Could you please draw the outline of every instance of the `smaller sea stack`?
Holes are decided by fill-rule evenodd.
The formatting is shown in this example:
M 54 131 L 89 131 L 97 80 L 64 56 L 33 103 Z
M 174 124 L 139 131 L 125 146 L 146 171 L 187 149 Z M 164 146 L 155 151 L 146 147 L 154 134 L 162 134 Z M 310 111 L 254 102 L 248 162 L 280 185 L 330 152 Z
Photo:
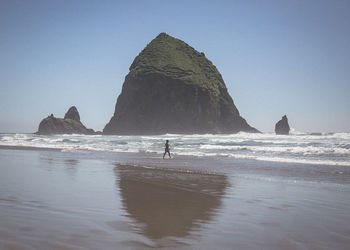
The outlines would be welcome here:
M 36 134 L 44 135 L 59 134 L 97 134 L 93 129 L 89 129 L 84 126 L 81 122 L 79 113 L 76 107 L 72 106 L 66 113 L 63 119 L 61 118 L 57 118 L 52 114 L 40 122 L 38 130 Z
M 290 127 L 288 123 L 288 119 L 286 115 L 284 115 L 281 120 L 278 121 L 275 126 L 275 133 L 278 135 L 289 135 Z

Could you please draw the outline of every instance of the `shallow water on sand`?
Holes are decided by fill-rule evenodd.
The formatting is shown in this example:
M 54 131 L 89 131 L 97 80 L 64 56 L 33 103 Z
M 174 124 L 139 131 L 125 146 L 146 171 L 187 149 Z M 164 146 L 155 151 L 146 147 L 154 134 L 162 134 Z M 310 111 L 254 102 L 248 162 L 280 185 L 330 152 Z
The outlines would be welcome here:
M 164 161 L 156 157 L 146 159 L 144 155 L 120 155 L 116 158 L 51 151 L 7 150 L 1 149 L 0 157 L 0 249 L 134 249 L 157 248 L 192 249 L 347 249 L 350 244 L 350 215 L 348 210 L 350 206 L 348 178 L 342 174 L 306 172 L 304 166 L 294 165 L 264 165 L 260 162 L 252 164 L 245 162 L 239 162 L 235 165 L 226 166 L 224 161 L 179 158 Z M 319 173 L 314 179 L 312 173 Z

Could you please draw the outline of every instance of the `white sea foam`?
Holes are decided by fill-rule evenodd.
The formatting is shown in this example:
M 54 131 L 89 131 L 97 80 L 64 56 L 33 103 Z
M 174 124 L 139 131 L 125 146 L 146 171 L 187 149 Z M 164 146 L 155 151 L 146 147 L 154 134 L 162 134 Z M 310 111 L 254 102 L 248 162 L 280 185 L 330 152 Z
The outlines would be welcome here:
M 169 134 L 158 136 L 114 136 L 92 135 L 62 135 L 46 136 L 30 134 L 0 134 L 0 145 L 7 146 L 38 147 L 42 148 L 59 149 L 65 151 L 87 151 L 126 152 L 163 153 L 164 141 L 166 139 L 170 140 L 171 150 L 174 154 L 201 157 L 206 156 L 225 157 L 260 160 L 267 161 L 288 162 L 333 165 L 343 165 L 350 166 L 350 133 L 316 133 L 318 134 L 295 132 L 288 136 L 277 136 L 271 133 L 263 134 L 240 133 L 236 134 L 215 135 L 211 134 L 199 135 L 189 135 Z

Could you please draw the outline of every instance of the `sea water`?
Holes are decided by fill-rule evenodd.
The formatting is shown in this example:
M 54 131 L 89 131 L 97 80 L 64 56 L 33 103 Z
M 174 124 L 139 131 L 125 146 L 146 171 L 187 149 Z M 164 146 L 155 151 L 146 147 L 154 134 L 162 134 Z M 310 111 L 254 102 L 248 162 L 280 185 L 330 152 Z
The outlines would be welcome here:
M 152 136 L 118 136 L 96 135 L 47 135 L 25 134 L 20 133 L 12 134 L 0 134 L 0 146 L 22 147 L 45 148 L 71 152 L 93 153 L 102 152 L 124 152 L 152 154 L 156 153 L 161 155 L 164 151 L 164 144 L 166 139 L 169 140 L 172 155 L 178 155 L 198 157 L 210 157 L 258 160 L 260 161 L 325 165 L 334 166 L 350 166 L 350 133 L 294 133 L 290 135 L 276 135 L 272 133 L 255 134 L 242 132 L 235 134 L 225 134 L 215 135 L 211 134 L 197 135 L 189 135 L 171 134 Z

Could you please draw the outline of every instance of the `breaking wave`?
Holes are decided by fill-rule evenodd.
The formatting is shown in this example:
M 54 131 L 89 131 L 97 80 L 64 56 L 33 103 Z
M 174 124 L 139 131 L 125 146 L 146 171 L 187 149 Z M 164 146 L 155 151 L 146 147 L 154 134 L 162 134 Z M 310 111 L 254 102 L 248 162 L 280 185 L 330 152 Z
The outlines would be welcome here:
M 287 136 L 276 135 L 271 133 L 259 134 L 244 133 L 221 135 L 206 134 L 204 135 L 187 135 L 169 134 L 158 136 L 115 136 L 93 135 L 57 135 L 47 136 L 31 134 L 0 134 L 0 146 L 25 147 L 43 148 L 56 149 L 64 151 L 90 151 L 121 152 L 163 153 L 164 141 L 166 139 L 170 140 L 171 149 L 172 153 L 179 155 L 186 155 L 198 157 L 208 156 L 221 157 L 227 157 L 243 159 L 252 159 L 265 161 L 299 163 L 330 165 L 341 165 L 350 166 L 350 133 L 304 133 L 293 131 L 291 135 Z

